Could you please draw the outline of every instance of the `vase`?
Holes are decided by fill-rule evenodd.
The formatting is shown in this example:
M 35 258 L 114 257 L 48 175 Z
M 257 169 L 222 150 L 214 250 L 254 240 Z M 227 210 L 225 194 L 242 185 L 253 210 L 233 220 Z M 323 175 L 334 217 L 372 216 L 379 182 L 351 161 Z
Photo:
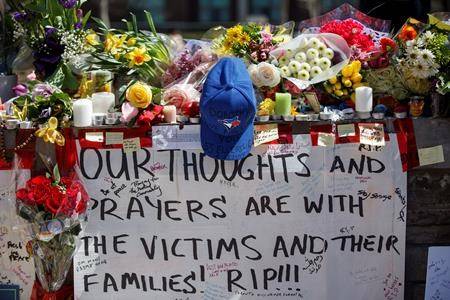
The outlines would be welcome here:
M 68 230 L 63 230 L 59 220 L 53 220 L 40 225 L 36 224 L 32 224 L 33 239 L 30 241 L 28 246 L 34 260 L 36 275 L 42 288 L 48 293 L 52 293 L 56 292 L 62 287 L 66 280 L 68 272 L 71 269 L 72 261 L 76 248 L 76 234 Z M 51 234 L 46 230 L 54 231 L 59 228 L 56 234 Z M 43 234 L 42 226 L 52 229 L 46 229 Z
M 3 75 L 1 76 L 0 77 L 0 95 L 1 101 L 2 103 L 6 102 L 15 96 L 15 94 L 13 90 L 13 88 L 17 83 L 17 76 L 15 75 Z

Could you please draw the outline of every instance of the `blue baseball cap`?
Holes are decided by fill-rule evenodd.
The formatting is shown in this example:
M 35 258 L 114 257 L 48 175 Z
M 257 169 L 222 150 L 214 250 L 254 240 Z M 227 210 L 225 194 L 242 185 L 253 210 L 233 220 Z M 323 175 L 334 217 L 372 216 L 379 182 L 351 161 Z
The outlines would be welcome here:
M 254 131 L 253 125 L 256 112 L 256 101 L 252 83 L 244 63 L 241 59 L 228 57 L 222 59 L 212 68 L 207 77 L 203 87 L 202 96 L 200 102 L 201 124 L 201 142 L 204 153 L 213 158 L 225 160 L 237 160 L 245 158 L 249 153 L 253 145 Z

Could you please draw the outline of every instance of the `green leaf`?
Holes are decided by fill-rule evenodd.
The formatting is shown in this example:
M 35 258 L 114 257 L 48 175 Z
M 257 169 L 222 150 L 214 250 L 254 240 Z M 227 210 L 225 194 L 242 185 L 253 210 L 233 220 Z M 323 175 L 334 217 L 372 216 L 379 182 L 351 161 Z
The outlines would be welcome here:
M 63 84 L 62 82 L 62 87 L 67 88 L 71 90 L 76 90 L 78 87 L 78 83 L 77 79 L 72 72 L 68 66 L 64 65 L 63 64 L 62 70 L 63 68 L 64 77 Z
M 107 31 L 109 30 L 108 26 L 100 19 L 95 17 L 91 17 L 91 18 L 96 24 L 99 28 L 100 30 Z
M 130 13 L 132 17 L 132 20 L 133 30 L 136 35 L 138 34 L 138 29 L 136 15 L 135 15 L 132 13 Z
M 47 82 L 52 85 L 56 87 L 61 88 L 63 84 L 64 80 L 64 71 L 63 71 L 61 66 L 58 66 L 58 67 L 54 73 L 48 78 L 47 77 Z
M 58 165 L 56 164 L 53 169 L 53 178 L 58 185 L 59 183 L 61 178 L 59 170 Z
M 145 10 L 144 9 L 144 13 L 146 17 L 147 21 L 148 24 L 150 29 L 154 35 L 155 36 L 157 36 L 156 28 L 155 27 L 152 16 L 151 17 L 151 13 Z
M 88 11 L 85 16 L 84 16 L 82 20 L 82 24 L 83 28 L 85 27 L 91 15 L 91 11 Z

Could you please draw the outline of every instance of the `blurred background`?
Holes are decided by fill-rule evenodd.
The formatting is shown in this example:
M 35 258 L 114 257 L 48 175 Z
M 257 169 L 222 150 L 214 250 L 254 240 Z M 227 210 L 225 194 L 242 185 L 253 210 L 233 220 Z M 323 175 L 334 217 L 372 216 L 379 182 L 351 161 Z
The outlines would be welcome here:
M 398 29 L 409 15 L 420 20 L 426 20 L 427 12 L 450 11 L 450 0 L 390 0 L 382 1 L 372 0 L 368 1 L 304 0 L 98 0 L 86 2 L 85 8 L 93 10 L 93 15 L 101 18 L 116 27 L 120 27 L 121 19 L 129 17 L 129 11 L 134 13 L 138 16 L 138 20 L 144 20 L 143 11 L 147 10 L 152 12 L 158 31 L 171 33 L 176 32 L 182 33 L 184 37 L 198 37 L 207 29 L 217 25 L 229 26 L 238 22 L 256 21 L 269 22 L 273 24 L 279 24 L 290 20 L 299 21 L 320 15 L 346 2 L 351 4 L 363 12 L 372 16 L 393 21 L 393 28 Z

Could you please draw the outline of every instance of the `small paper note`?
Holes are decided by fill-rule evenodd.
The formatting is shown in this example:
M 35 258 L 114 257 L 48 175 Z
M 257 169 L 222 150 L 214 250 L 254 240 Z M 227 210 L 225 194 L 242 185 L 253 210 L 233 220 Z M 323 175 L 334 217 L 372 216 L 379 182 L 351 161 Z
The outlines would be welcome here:
M 185 125 L 182 129 L 178 126 L 174 125 L 165 125 L 161 126 L 154 126 L 152 129 L 152 145 L 154 149 L 161 150 L 174 149 L 193 150 L 197 150 L 202 149 L 200 138 L 200 125 Z
M 86 132 L 85 137 L 85 138 L 87 141 L 96 142 L 102 143 L 104 141 L 104 137 L 103 132 Z
M 263 125 L 256 125 L 254 129 L 254 146 L 256 147 L 262 144 L 263 144 L 279 139 L 278 130 L 278 125 L 276 124 L 265 124 Z
M 353 124 L 342 124 L 337 126 L 338 136 L 341 137 L 355 136 L 355 125 Z
M 137 151 L 141 149 L 140 140 L 139 136 L 135 138 L 124 139 L 123 142 L 123 149 L 124 153 L 131 153 Z
M 426 148 L 418 149 L 418 153 L 420 164 L 421 166 L 445 162 L 444 157 L 443 149 L 442 144 L 438 146 Z
M 372 123 L 370 124 L 359 124 L 360 136 L 360 143 L 363 144 L 375 146 L 385 146 L 384 129 L 384 128 L 383 124 L 376 123 Z
M 318 135 L 318 146 L 323 146 L 325 147 L 334 146 L 335 142 L 335 135 L 331 133 L 327 133 L 319 132 Z
M 428 258 L 426 280 L 425 296 L 424 300 L 445 299 L 450 299 L 450 246 L 439 246 L 437 247 L 429 247 L 428 252 Z
M 107 145 L 123 144 L 123 136 L 124 136 L 123 132 L 106 132 L 105 143 Z

